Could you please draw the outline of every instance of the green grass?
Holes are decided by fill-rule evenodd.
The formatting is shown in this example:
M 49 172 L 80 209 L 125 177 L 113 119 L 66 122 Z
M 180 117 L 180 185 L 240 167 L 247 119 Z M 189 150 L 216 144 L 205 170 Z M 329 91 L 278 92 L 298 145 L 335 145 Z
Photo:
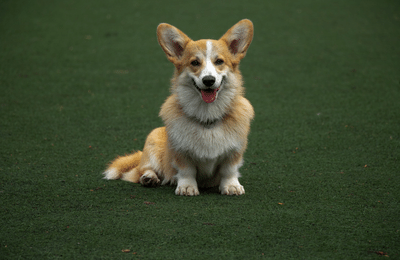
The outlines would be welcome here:
M 0 1 L 0 259 L 253 259 L 264 258 L 293 259 L 380 259 L 379 250 L 393 259 L 400 258 L 400 46 L 400 4 L 396 1 L 232 1 L 226 2 L 206 1 L 159 1 L 50 1 Z M 155 30 L 160 22 L 172 23 L 194 39 L 219 37 L 236 22 L 244 18 L 252 19 L 255 26 L 254 40 L 241 66 L 246 88 L 246 96 L 254 106 L 256 114 L 252 127 L 241 178 L 247 194 L 239 197 L 220 196 L 215 189 L 201 190 L 201 197 L 175 197 L 173 187 L 147 188 L 121 181 L 103 181 L 101 174 L 108 162 L 118 155 L 142 148 L 147 134 L 162 123 L 158 116 L 159 108 L 169 93 L 169 82 L 173 68 L 158 45 Z

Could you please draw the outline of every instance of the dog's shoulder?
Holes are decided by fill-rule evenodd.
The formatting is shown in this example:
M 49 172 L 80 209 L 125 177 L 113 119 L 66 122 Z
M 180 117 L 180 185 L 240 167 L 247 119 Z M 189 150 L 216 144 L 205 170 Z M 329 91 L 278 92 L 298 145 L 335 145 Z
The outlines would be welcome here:
M 233 103 L 231 112 L 231 116 L 237 120 L 244 119 L 252 120 L 254 117 L 254 109 L 250 102 L 244 97 L 242 96 L 238 96 Z
M 172 94 L 167 98 L 163 104 L 159 113 L 159 115 L 162 119 L 165 123 L 165 121 L 177 118 L 182 117 L 184 114 L 181 107 L 178 102 L 176 94 Z

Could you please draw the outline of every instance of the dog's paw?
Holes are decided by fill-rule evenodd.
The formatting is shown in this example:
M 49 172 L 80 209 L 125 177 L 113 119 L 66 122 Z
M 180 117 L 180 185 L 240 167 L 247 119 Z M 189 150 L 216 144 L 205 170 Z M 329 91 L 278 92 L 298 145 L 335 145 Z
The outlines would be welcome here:
M 197 186 L 191 185 L 178 185 L 178 186 L 175 191 L 176 196 L 177 195 L 186 196 L 198 196 L 200 194 L 198 189 Z
M 242 185 L 238 184 L 236 185 L 227 185 L 223 187 L 220 188 L 222 196 L 223 195 L 240 195 L 245 194 L 245 191 Z
M 160 180 L 157 176 L 153 171 L 147 170 L 140 178 L 140 182 L 143 186 L 150 187 L 156 187 L 160 185 Z

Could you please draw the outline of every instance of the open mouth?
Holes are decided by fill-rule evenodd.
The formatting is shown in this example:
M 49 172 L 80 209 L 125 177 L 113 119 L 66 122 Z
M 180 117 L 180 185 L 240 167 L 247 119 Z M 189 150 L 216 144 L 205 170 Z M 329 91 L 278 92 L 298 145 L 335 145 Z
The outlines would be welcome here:
M 211 103 L 215 101 L 217 97 L 218 93 L 220 89 L 220 87 L 219 87 L 215 89 L 208 88 L 206 89 L 200 89 L 197 85 L 193 79 L 193 84 L 198 91 L 199 91 L 204 102 L 209 103 Z M 221 84 L 222 86 L 222 83 Z

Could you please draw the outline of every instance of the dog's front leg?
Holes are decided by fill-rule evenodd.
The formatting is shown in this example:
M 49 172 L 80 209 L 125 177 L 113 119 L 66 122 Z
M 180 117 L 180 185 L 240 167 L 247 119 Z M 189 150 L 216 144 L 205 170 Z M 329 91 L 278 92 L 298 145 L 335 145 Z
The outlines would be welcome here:
M 189 162 L 185 162 L 184 166 L 181 161 L 179 165 L 179 166 L 175 163 L 174 168 L 176 168 L 178 172 L 177 173 L 175 177 L 177 180 L 177 187 L 175 191 L 175 195 L 195 196 L 199 195 L 198 185 L 197 184 L 196 177 L 197 171 L 195 166 L 190 164 Z
M 245 191 L 243 187 L 240 183 L 238 179 L 240 176 L 238 169 L 242 166 L 243 162 L 241 158 L 238 162 L 235 162 L 229 161 L 221 165 L 220 171 L 221 179 L 219 188 L 221 192 L 221 194 L 226 195 L 241 195 L 245 193 Z

